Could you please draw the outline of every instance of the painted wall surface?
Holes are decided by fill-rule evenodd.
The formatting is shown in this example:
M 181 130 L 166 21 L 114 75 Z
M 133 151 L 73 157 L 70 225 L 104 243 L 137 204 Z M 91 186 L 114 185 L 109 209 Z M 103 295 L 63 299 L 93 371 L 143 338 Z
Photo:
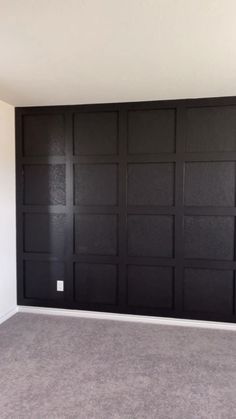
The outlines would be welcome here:
M 15 158 L 14 107 L 4 102 L 0 101 L 0 323 L 10 312 L 16 308 L 16 239 L 15 194 Z

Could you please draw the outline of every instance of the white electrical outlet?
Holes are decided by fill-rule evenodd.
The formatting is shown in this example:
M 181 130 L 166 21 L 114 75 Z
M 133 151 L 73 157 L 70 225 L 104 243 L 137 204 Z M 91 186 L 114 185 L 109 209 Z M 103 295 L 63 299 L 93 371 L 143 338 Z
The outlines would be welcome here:
M 57 291 L 60 292 L 64 292 L 64 281 L 58 280 L 57 283 Z

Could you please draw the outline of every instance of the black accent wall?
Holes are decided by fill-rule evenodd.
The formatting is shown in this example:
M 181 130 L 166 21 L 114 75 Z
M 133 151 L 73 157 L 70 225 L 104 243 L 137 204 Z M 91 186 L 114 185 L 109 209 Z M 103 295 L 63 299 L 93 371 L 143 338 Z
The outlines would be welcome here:
M 207 99 L 92 105 L 25 108 L 16 108 L 16 152 L 18 304 L 43 306 L 214 320 L 235 321 L 235 277 L 236 261 L 235 257 L 236 175 L 236 98 L 215 98 Z M 57 292 L 57 280 L 64 280 L 64 292 Z

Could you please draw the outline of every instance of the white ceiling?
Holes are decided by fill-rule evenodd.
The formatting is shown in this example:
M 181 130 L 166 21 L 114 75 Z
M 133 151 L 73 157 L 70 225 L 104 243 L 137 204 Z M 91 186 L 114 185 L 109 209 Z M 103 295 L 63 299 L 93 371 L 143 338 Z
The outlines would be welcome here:
M 65 104 L 146 100 L 178 98 L 236 95 L 236 0 L 0 0 L 0 99 L 18 106 L 33 105 Z

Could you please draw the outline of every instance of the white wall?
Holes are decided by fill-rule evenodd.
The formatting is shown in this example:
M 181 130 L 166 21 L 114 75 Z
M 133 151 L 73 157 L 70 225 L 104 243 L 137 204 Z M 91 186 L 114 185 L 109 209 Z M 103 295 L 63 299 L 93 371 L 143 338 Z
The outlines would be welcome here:
M 4 102 L 0 101 L 0 324 L 16 307 L 16 238 L 15 205 L 15 154 L 14 111 L 14 107 Z

